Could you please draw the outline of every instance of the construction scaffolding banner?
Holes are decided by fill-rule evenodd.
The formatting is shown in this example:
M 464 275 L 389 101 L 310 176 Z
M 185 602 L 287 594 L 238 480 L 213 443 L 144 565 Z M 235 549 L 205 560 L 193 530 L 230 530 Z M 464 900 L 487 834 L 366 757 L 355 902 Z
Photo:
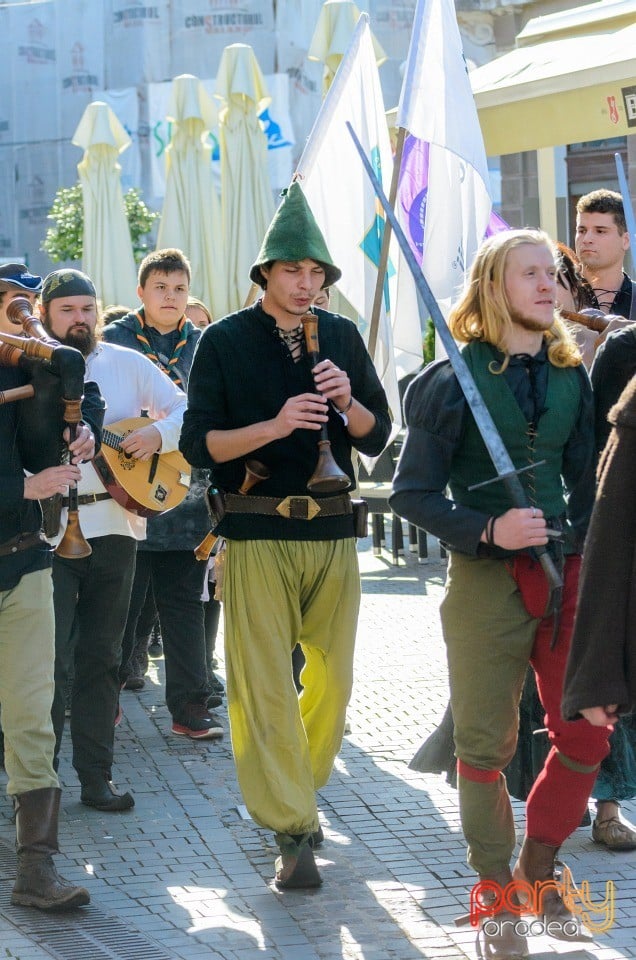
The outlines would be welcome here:
M 289 107 L 289 82 L 286 74 L 265 75 L 265 82 L 272 99 L 271 105 L 259 115 L 268 141 L 268 160 L 272 190 L 277 191 L 289 184 L 293 170 L 292 162 L 295 143 Z M 166 118 L 172 83 L 148 84 L 148 122 L 150 138 L 151 193 L 155 204 L 162 200 L 165 192 L 165 151 L 170 141 L 171 125 Z M 220 191 L 220 159 L 218 126 L 214 127 L 209 137 L 212 148 L 212 173 L 216 188 Z M 216 79 L 202 79 L 206 91 L 213 99 L 218 108 L 221 104 L 215 96 Z
M 223 49 L 230 44 L 241 43 L 251 45 L 263 71 L 268 74 L 274 72 L 276 59 L 276 41 L 273 0 L 171 0 L 172 65 L 171 77 L 187 72 L 200 76 L 216 76 Z
M 171 0 L 154 0 L 150 3 L 141 3 L 137 0 L 104 0 L 105 36 L 108 49 L 106 84 L 107 88 L 123 88 L 133 85 L 161 80 L 172 75 L 170 19 Z M 95 8 L 103 4 L 95 3 Z
M 260 117 L 266 133 L 271 184 L 275 192 L 288 184 L 321 105 L 323 64 L 306 59 L 323 0 L 31 0 L 0 5 L 0 121 L 0 256 L 27 257 L 32 268 L 42 273 L 52 266 L 40 249 L 49 223 L 46 216 L 58 188 L 75 184 L 81 152 L 70 141 L 87 105 L 98 98 L 108 103 L 129 133 L 133 144 L 120 156 L 123 190 L 138 186 L 149 206 L 159 209 L 164 198 L 165 150 L 171 134 L 164 113 L 171 79 L 183 72 L 206 78 L 216 78 L 223 49 L 232 43 L 250 44 L 265 76 L 273 103 Z M 408 51 L 408 32 L 416 0 L 357 0 L 357 6 L 371 14 L 371 27 L 390 59 L 379 69 L 387 106 L 395 105 L 400 84 L 400 67 Z M 213 174 L 220 187 L 218 133 L 213 129 Z M 214 95 L 214 79 L 204 81 L 209 94 Z

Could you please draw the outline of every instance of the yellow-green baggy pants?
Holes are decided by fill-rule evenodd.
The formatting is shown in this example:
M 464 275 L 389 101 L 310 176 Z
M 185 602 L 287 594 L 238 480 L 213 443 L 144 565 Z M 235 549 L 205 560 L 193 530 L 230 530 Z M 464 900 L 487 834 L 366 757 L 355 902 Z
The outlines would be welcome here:
M 319 828 L 315 792 L 327 782 L 342 741 L 346 707 L 351 693 L 354 644 L 360 597 L 360 580 L 354 539 L 330 541 L 228 541 L 223 586 L 228 705 L 232 742 L 239 783 L 247 808 L 255 822 L 280 834 L 305 834 Z M 291 652 L 298 641 L 307 659 L 302 674 L 303 691 L 299 698 L 292 676 Z

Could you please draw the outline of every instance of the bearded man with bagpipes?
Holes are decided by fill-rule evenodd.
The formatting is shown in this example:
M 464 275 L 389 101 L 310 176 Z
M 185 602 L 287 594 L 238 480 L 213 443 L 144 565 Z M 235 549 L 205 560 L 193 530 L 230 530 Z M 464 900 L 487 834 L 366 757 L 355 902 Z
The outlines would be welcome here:
M 46 910 L 65 910 L 88 904 L 89 892 L 58 877 L 51 855 L 58 852 L 58 815 L 61 792 L 53 761 L 55 739 L 51 718 L 54 683 L 54 616 L 51 570 L 51 549 L 42 530 L 42 512 L 37 502 L 72 489 L 82 475 L 78 464 L 93 457 L 104 409 L 98 392 L 90 391 L 90 403 L 82 404 L 84 364 L 80 353 L 22 335 L 18 323 L 10 318 L 2 327 L 5 332 L 13 322 L 15 333 L 0 333 L 0 482 L 3 493 L 0 503 L 0 700 L 4 737 L 4 763 L 8 777 L 7 794 L 13 799 L 16 815 L 17 875 L 10 902 Z M 0 269 L 0 295 L 9 315 L 14 304 L 28 313 L 42 286 L 41 278 L 30 274 L 23 264 L 7 264 Z M 74 406 L 76 412 L 72 426 L 65 426 L 64 414 Z M 68 456 L 61 463 L 62 439 L 67 441 Z M 35 415 L 37 422 L 31 429 L 28 418 Z M 78 385 L 78 396 L 69 396 Z

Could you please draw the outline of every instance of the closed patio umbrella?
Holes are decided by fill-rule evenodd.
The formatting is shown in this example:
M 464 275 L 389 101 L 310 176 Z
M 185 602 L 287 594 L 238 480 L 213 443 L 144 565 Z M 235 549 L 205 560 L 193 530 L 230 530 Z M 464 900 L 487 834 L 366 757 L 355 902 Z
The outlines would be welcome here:
M 216 124 L 216 107 L 197 77 L 185 74 L 174 78 L 167 115 L 172 124 L 171 139 L 166 151 L 166 186 L 164 202 L 157 240 L 157 248 L 178 247 L 189 258 L 192 269 L 191 292 L 207 304 L 216 320 L 227 312 L 227 268 L 221 236 L 220 203 L 213 183 L 211 164 L 211 146 L 208 140 L 208 133 Z
M 350 43 L 360 16 L 360 10 L 352 0 L 326 0 L 320 12 L 307 56 L 311 60 L 324 63 L 323 82 L 323 98 L 326 94 L 337 70 Z M 371 36 L 377 65 L 380 66 L 388 57 L 372 33 Z
M 261 70 L 251 46 L 243 44 L 234 44 L 224 48 L 217 76 L 215 95 L 222 103 L 219 114 L 221 177 L 222 232 L 228 263 L 228 307 L 230 311 L 240 309 L 245 303 L 250 292 L 249 271 L 259 251 L 261 242 L 274 214 L 274 203 L 268 168 L 266 136 L 257 115 L 271 102 Z
M 119 303 L 130 306 L 136 303 L 136 272 L 131 239 L 123 199 L 120 176 L 121 168 L 117 158 L 131 143 L 130 138 L 112 110 L 105 102 L 94 101 L 86 108 L 71 142 L 85 150 L 83 158 L 77 166 L 83 194 L 84 222 L 82 268 L 92 279 L 103 305 Z

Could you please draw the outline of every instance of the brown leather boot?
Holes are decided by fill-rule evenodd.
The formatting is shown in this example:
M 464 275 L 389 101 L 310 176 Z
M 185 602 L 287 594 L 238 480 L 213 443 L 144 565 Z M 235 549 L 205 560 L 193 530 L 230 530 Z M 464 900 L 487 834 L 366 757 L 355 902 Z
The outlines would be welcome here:
M 86 889 L 69 884 L 58 875 L 51 856 L 58 851 L 58 815 L 61 792 L 60 788 L 42 788 L 15 796 L 17 853 L 17 875 L 10 902 L 15 905 L 30 906 L 43 910 L 66 910 L 88 904 L 91 897 Z
M 538 905 L 537 916 L 543 920 L 546 933 L 556 939 L 568 942 L 590 941 L 592 938 L 577 916 L 572 912 L 562 898 L 563 883 L 562 877 L 569 868 L 556 858 L 559 848 L 536 841 L 526 836 L 516 865 L 513 871 L 515 881 L 529 883 L 533 888 L 538 882 L 546 886 L 538 890 Z
M 523 960 L 529 956 L 527 941 L 525 936 L 519 932 L 520 916 L 505 910 L 493 911 L 491 915 L 481 915 L 477 940 L 477 955 L 485 960 Z M 493 881 L 502 891 L 513 879 L 509 868 L 486 875 L 480 875 L 480 882 Z M 495 904 L 496 893 L 489 894 L 485 889 L 480 896 L 480 909 L 487 909 L 489 903 Z M 470 919 L 470 916 L 456 921 L 458 925 Z

